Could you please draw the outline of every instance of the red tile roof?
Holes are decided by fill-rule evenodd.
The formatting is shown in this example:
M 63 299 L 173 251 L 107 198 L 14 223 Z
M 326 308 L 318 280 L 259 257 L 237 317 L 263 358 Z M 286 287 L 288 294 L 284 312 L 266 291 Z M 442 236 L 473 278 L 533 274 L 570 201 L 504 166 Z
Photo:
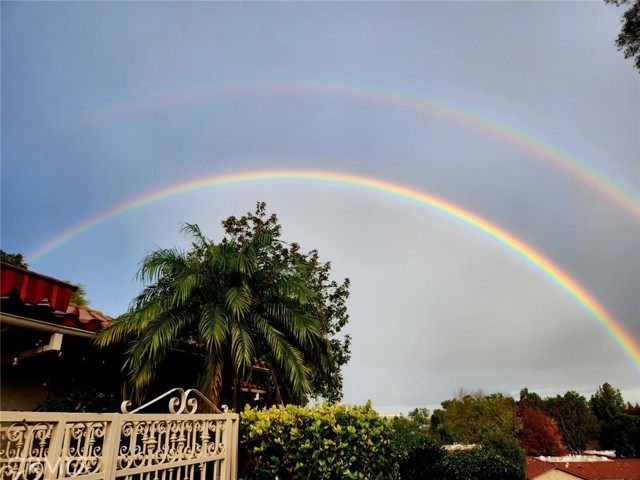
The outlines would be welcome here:
M 640 459 L 617 459 L 609 461 L 575 462 L 551 462 L 560 470 L 584 477 L 590 480 L 640 480 Z
M 538 476 L 550 470 L 552 470 L 556 467 L 552 464 L 534 457 L 527 457 L 526 462 L 526 479 L 533 479 Z
M 0 275 L 0 296 L 4 297 L 11 296 L 15 296 L 24 303 L 34 305 L 41 303 L 46 299 L 55 310 L 66 311 L 72 292 L 77 290 L 77 287 L 57 279 L 50 277 L 28 270 L 23 269 L 1 261 Z
M 96 331 L 108 325 L 113 319 L 110 317 L 102 314 L 101 312 L 70 303 L 64 314 L 61 312 L 55 312 L 52 314 L 60 319 L 59 324 L 90 331 Z

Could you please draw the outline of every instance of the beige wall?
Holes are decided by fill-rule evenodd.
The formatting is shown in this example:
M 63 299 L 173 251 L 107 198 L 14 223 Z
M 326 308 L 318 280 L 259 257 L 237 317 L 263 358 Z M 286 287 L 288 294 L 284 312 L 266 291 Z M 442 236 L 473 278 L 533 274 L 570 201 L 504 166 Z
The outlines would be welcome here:
M 29 377 L 24 376 L 20 377 L 15 376 L 9 371 L 10 367 L 3 366 L 1 375 L 0 400 L 0 410 L 5 411 L 32 411 L 36 408 L 38 404 L 46 399 L 49 391 L 45 378 Z
M 581 478 L 573 475 L 569 473 L 554 468 L 553 470 L 550 470 L 529 480 L 575 480 Z

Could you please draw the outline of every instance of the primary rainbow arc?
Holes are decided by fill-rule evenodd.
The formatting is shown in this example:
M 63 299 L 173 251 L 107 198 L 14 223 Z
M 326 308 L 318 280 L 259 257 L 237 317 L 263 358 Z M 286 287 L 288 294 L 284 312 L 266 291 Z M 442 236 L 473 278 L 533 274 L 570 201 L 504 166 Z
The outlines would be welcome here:
M 397 196 L 418 202 L 459 220 L 477 229 L 494 238 L 525 259 L 538 269 L 575 299 L 610 335 L 619 345 L 636 367 L 640 368 L 640 349 L 631 336 L 610 313 L 606 311 L 590 293 L 575 280 L 541 253 L 495 224 L 455 204 L 424 192 L 419 191 L 406 186 L 370 177 L 340 172 L 316 170 L 263 170 L 226 174 L 182 183 L 143 195 L 118 205 L 64 232 L 42 246 L 27 257 L 33 262 L 87 230 L 128 211 L 139 208 L 165 198 L 196 190 L 231 184 L 261 181 L 281 181 L 285 180 L 306 181 L 316 181 L 360 187 Z

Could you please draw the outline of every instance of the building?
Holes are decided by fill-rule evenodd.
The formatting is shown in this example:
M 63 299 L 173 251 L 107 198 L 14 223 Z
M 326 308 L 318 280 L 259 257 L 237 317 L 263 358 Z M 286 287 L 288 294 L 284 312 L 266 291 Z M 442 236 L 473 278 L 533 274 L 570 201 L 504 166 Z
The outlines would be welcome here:
M 105 352 L 97 349 L 93 343 L 98 331 L 113 319 L 97 311 L 70 303 L 71 296 L 76 287 L 60 280 L 2 262 L 0 266 L 0 323 L 1 359 L 0 410 L 33 410 L 42 406 L 47 399 L 65 398 L 75 390 L 110 392 L 119 398 L 121 362 L 116 351 Z
M 611 459 L 604 457 L 566 457 L 562 460 L 556 458 L 551 461 L 535 457 L 527 457 L 526 468 L 526 479 L 531 480 L 573 480 L 577 479 L 592 480 L 640 480 L 640 459 Z

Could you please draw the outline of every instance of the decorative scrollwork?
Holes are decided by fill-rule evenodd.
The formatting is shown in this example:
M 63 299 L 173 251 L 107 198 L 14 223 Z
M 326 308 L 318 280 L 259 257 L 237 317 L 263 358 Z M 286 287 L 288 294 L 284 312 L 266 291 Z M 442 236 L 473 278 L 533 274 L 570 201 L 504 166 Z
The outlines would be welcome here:
M 183 390 L 182 388 L 174 388 L 150 401 L 131 411 L 127 410 L 131 407 L 131 401 L 125 401 L 121 403 L 121 413 L 128 414 L 138 413 L 165 398 L 169 397 L 168 408 L 169 412 L 173 414 L 193 414 L 197 412 L 199 406 L 198 402 L 198 398 L 214 413 L 224 413 L 220 409 L 198 390 L 194 389 Z M 226 414 L 227 407 L 223 405 L 223 409 Z M 189 398 L 191 394 L 193 397 Z
M 211 478 L 210 472 L 222 472 L 226 470 L 225 464 L 235 452 L 237 439 L 238 415 L 224 415 L 197 391 L 175 389 L 131 412 L 135 413 L 165 398 L 169 401 L 169 414 L 153 414 L 131 415 L 126 404 L 123 410 L 126 416 L 115 414 L 59 414 L 48 416 L 38 413 L 30 417 L 28 412 L 20 412 L 19 416 L 7 411 L 5 420 L 0 422 L 0 480 L 41 480 L 45 478 L 101 477 L 107 468 L 115 469 L 117 478 L 127 479 L 148 478 L 170 478 L 180 472 L 181 478 L 193 478 L 202 470 L 202 478 Z M 214 410 L 217 414 L 194 414 L 204 408 Z

